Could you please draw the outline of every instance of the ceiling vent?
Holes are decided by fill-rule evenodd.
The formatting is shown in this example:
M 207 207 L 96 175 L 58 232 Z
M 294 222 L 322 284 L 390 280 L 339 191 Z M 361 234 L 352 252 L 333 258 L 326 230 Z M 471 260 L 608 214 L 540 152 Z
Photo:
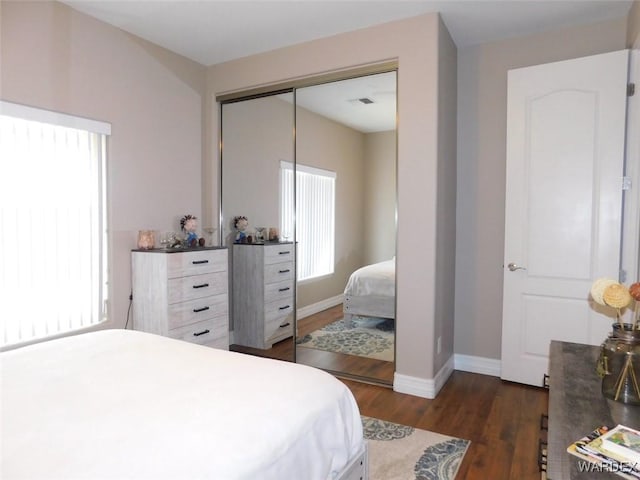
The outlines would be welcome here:
M 374 103 L 373 100 L 370 99 L 366 97 L 362 97 L 364 98 L 359 98 L 358 101 L 366 105 L 366 104 L 370 104 Z

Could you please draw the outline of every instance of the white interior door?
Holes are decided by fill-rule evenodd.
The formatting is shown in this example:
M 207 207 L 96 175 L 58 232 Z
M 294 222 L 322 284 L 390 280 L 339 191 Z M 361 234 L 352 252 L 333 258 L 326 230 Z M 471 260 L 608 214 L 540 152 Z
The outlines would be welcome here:
M 593 310 L 588 300 L 590 287 L 594 279 L 605 276 L 617 279 L 620 265 L 623 171 L 628 51 L 610 53 L 509 71 L 504 277 L 501 375 L 503 379 L 539 386 L 547 370 L 549 343 L 551 339 L 598 345 L 604 340 L 611 323 L 604 315 Z

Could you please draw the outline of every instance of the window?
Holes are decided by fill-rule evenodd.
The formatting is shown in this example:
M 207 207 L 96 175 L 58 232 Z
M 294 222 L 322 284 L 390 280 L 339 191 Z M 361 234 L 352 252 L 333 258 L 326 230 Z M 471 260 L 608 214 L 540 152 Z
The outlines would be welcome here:
M 297 280 L 304 280 L 334 273 L 335 235 L 335 184 L 336 176 L 334 172 L 297 164 L 296 169 L 296 230 L 297 252 Z M 290 201 L 293 197 L 293 164 L 281 161 L 281 232 L 284 237 L 288 237 L 293 230 L 293 206 Z
M 0 101 L 0 228 L 0 348 L 61 334 L 97 324 L 106 318 L 107 280 L 106 200 L 105 175 L 106 137 L 110 132 L 110 125 L 89 120 Z

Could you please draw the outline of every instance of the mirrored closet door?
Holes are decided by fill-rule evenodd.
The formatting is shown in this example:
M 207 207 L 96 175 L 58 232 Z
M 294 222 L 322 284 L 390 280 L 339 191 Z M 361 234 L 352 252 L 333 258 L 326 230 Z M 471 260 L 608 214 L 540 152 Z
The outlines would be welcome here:
M 221 229 L 225 244 L 230 246 L 232 350 L 294 361 L 349 376 L 392 385 L 395 359 L 396 142 L 396 70 L 291 89 L 287 93 L 222 103 L 222 170 Z M 295 267 L 286 259 L 295 251 Z
M 396 240 L 396 72 L 392 71 L 296 89 L 296 160 L 297 172 L 296 237 L 298 244 L 298 275 L 297 290 L 298 308 L 296 352 L 297 362 L 321 368 L 340 374 L 391 384 L 393 380 L 395 353 L 395 262 Z
M 222 143 L 221 162 L 221 234 L 223 244 L 229 247 L 229 273 L 231 350 L 295 362 L 294 336 L 295 320 L 295 255 L 292 231 L 281 232 L 281 215 L 293 212 L 293 189 L 281 190 L 282 180 L 294 163 L 294 125 L 293 92 L 283 93 L 221 104 L 221 137 Z

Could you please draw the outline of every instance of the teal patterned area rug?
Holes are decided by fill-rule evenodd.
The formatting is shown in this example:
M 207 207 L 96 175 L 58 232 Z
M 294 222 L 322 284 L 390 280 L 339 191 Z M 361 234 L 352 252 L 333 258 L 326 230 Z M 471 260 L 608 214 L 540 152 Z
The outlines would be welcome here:
M 469 441 L 369 417 L 362 416 L 364 435 L 368 442 L 369 454 L 369 480 L 454 480 L 462 460 L 470 443 Z
M 348 320 L 341 319 L 298 339 L 297 343 L 299 347 L 310 348 L 332 352 L 367 357 L 392 362 L 394 358 L 394 331 L 395 323 L 394 319 L 389 319 L 370 317 L 354 317 Z

